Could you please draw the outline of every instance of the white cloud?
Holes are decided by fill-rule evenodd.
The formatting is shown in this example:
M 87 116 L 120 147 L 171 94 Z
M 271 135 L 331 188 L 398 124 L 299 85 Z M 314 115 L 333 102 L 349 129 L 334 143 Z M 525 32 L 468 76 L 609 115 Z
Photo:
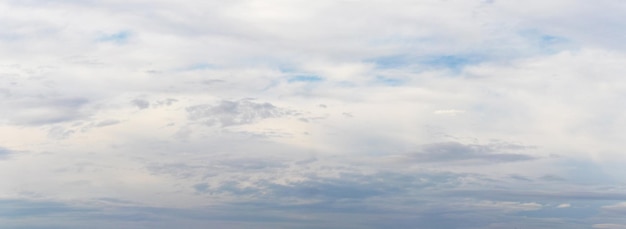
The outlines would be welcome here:
M 560 204 L 556 207 L 559 208 L 567 208 L 571 207 L 571 204 L 567 203 L 563 203 L 565 204 Z
M 448 109 L 446 110 L 438 110 L 434 111 L 434 114 L 443 115 L 448 115 L 453 116 L 465 113 L 466 112 L 462 110 Z
M 0 1 L 0 120 L 1 149 L 0 172 L 0 197 L 58 201 L 68 205 L 91 202 L 94 208 L 107 208 L 95 199 L 131 200 L 137 207 L 184 208 L 184 215 L 206 211 L 197 209 L 219 204 L 226 211 L 207 211 L 228 218 L 243 210 L 268 205 L 277 220 L 270 226 L 294 228 L 304 219 L 328 227 L 334 219 L 318 212 L 342 212 L 347 225 L 383 227 L 394 221 L 396 228 L 457 228 L 461 226 L 485 228 L 501 219 L 523 227 L 606 227 L 586 218 L 560 226 L 530 215 L 526 219 L 512 213 L 542 211 L 545 205 L 578 210 L 577 199 L 615 198 L 626 176 L 618 166 L 624 162 L 622 134 L 626 124 L 623 116 L 625 47 L 619 33 L 624 25 L 625 5 L 615 0 L 587 1 L 486 1 L 480 0 L 316 1 L 252 0 L 230 1 L 32 1 Z M 619 204 L 602 207 L 603 212 L 622 211 Z M 421 213 L 432 218 L 407 215 L 404 211 Z M 379 222 L 367 221 L 377 214 L 382 214 Z M 283 219 L 273 213 L 293 213 Z M 454 212 L 461 205 L 468 211 Z M 138 214 L 136 210 L 123 209 L 130 214 Z

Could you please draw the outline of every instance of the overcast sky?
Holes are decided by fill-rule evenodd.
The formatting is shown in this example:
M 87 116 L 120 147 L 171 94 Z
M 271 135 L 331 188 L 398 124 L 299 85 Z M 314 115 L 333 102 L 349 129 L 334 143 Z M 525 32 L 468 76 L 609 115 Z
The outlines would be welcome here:
M 198 228 L 252 229 L 299 228 L 589 228 L 612 229 L 626 228 L 626 136 L 626 2 L 621 0 L 260 0 L 130 0 L 0 0 L 0 228 L 19 229 L 135 228 L 139 229 Z

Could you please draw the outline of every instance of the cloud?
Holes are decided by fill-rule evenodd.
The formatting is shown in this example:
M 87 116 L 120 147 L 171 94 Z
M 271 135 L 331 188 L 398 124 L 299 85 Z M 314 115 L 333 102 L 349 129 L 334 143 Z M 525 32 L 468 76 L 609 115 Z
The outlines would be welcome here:
M 465 113 L 465 111 L 461 110 L 450 109 L 446 110 L 438 110 L 434 111 L 434 114 L 443 115 L 449 115 L 453 116 Z
M 465 196 L 471 196 L 478 199 L 500 200 L 513 201 L 511 200 L 531 198 L 540 199 L 547 201 L 550 200 L 559 200 L 572 201 L 576 200 L 581 201 L 616 201 L 626 197 L 623 193 L 617 192 L 612 192 L 593 190 L 561 192 L 551 192 L 527 188 L 524 190 L 468 190 L 462 190 L 446 191 L 444 195 Z
M 571 204 L 567 203 L 563 203 L 565 204 L 560 204 L 556 207 L 559 208 L 567 208 L 571 207 Z
M 111 119 L 107 120 L 105 120 L 97 123 L 95 126 L 98 127 L 102 127 L 114 125 L 119 124 L 120 122 L 119 120 Z
M 78 120 L 87 116 L 87 113 L 82 110 L 86 105 L 87 107 L 89 100 L 82 98 L 42 98 L 36 99 L 23 99 L 9 102 L 8 107 L 12 108 L 12 112 L 7 113 L 4 117 L 8 119 L 11 122 L 23 125 L 31 125 L 35 126 L 40 125 L 52 124 Z
M 501 202 L 485 201 L 481 201 L 483 202 L 474 203 L 471 208 L 480 209 L 491 209 L 501 211 L 509 212 L 528 211 L 533 211 L 538 210 L 544 207 L 540 204 L 533 202 L 522 203 L 518 202 Z
M 81 209 L 76 209 L 64 204 L 55 202 L 37 202 L 25 200 L 16 200 L 6 199 L 0 201 L 3 207 L 0 213 L 0 217 L 4 218 L 25 217 L 30 217 L 40 215 L 48 215 L 61 214 L 74 211 L 81 211 Z
M 58 126 L 54 126 L 49 130 L 48 135 L 50 138 L 57 139 L 63 139 L 67 138 L 73 134 L 75 133 L 75 131 L 70 129 L 65 129 L 64 127 Z
M 623 202 L 612 205 L 604 206 L 603 205 L 602 209 L 609 212 L 617 213 L 621 213 L 626 212 L 626 202 Z
M 533 147 L 510 144 L 489 144 L 485 145 L 473 144 L 464 144 L 456 142 L 444 142 L 442 143 L 435 143 L 422 146 L 419 153 L 410 154 L 411 159 L 416 162 L 436 162 L 443 163 L 441 162 L 472 161 L 486 163 L 501 163 L 534 160 L 538 158 L 530 155 L 515 153 L 507 153 L 507 151 L 518 151 Z
M 323 78 L 322 78 L 318 76 L 313 76 L 301 75 L 299 76 L 295 76 L 288 79 L 289 84 L 290 83 L 301 82 L 307 82 L 309 83 L 314 82 L 318 82 L 323 81 Z
M 14 152 L 6 148 L 2 147 L 0 147 L 0 159 L 5 159 L 10 156 L 10 155 L 14 153 Z
M 140 109 L 146 109 L 150 107 L 150 102 L 146 100 L 140 99 L 135 99 L 131 101 L 133 105 Z
M 626 5 L 616 0 L 519 1 L 452 0 L 342 1 L 331 0 L 151 1 L 10 1 L 0 1 L 0 81 L 0 145 L 0 164 L 5 209 L 0 208 L 4 228 L 201 228 L 211 225 L 218 228 L 570 228 L 610 227 L 623 224 L 624 147 L 623 132 L 626 126 L 624 115 L 626 46 L 623 41 Z
M 193 106 L 186 108 L 189 115 L 190 120 L 197 121 L 210 125 L 215 125 L 223 127 L 248 124 L 256 122 L 264 119 L 281 117 L 291 115 L 291 111 L 277 107 L 270 103 L 258 103 L 250 99 L 244 99 L 235 101 L 223 100 L 215 105 L 206 104 Z

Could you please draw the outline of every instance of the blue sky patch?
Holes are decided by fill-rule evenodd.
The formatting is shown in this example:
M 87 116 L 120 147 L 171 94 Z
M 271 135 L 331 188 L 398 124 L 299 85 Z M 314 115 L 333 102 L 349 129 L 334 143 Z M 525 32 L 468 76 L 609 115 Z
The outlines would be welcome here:
M 399 86 L 405 83 L 404 82 L 404 81 L 400 79 L 385 77 L 381 76 L 377 76 L 375 80 L 376 83 L 385 85 L 390 86 Z
M 99 37 L 98 40 L 98 41 L 102 42 L 106 42 L 123 43 L 127 42 L 130 37 L 131 37 L 131 33 L 128 31 L 122 31 L 117 33 L 111 34 L 107 34 Z
M 458 55 L 449 55 L 427 56 L 421 56 L 423 57 L 401 55 L 381 57 L 369 61 L 375 63 L 377 68 L 382 69 L 388 69 L 401 68 L 411 66 L 418 66 L 423 69 L 449 69 L 455 71 L 459 71 L 465 66 L 479 63 L 485 59 L 478 55 L 473 55 L 462 54 Z
M 444 68 L 449 69 L 454 71 L 458 71 L 465 67 L 465 66 L 479 63 L 483 59 L 478 56 L 464 55 L 443 55 L 441 56 L 437 56 L 425 58 L 421 63 L 423 65 L 427 67 L 440 68 Z
M 210 69 L 215 67 L 216 66 L 206 63 L 195 63 L 181 68 L 179 71 L 194 71 L 205 70 Z
M 299 82 L 310 82 L 310 83 L 314 82 L 318 82 L 323 81 L 323 78 L 315 75 L 301 75 L 299 76 L 294 76 L 288 79 L 289 84 L 290 83 Z
M 552 53 L 561 50 L 562 46 L 568 44 L 569 40 L 564 37 L 544 33 L 538 30 L 526 30 L 520 32 L 520 36 L 527 40 L 532 45 L 541 52 Z
M 373 59 L 369 61 L 375 63 L 377 68 L 382 69 L 389 69 L 401 67 L 409 65 L 413 63 L 410 59 L 410 58 L 404 55 L 398 55 L 394 56 L 387 56 Z
M 0 148 L 0 159 L 6 158 L 8 155 L 12 154 L 12 151 L 9 150 L 5 148 L 1 147 Z

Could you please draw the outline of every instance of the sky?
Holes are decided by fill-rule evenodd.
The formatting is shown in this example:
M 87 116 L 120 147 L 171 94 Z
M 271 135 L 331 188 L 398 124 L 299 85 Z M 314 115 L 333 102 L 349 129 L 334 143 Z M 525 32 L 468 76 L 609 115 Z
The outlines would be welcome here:
M 379 228 L 443 229 L 462 228 L 579 228 L 626 229 L 626 139 L 623 134 L 626 129 L 626 1 L 616 0 L 391 0 L 228 0 L 132 0 L 0 0 L 0 227 L 9 229 L 200 228 L 248 229 Z

